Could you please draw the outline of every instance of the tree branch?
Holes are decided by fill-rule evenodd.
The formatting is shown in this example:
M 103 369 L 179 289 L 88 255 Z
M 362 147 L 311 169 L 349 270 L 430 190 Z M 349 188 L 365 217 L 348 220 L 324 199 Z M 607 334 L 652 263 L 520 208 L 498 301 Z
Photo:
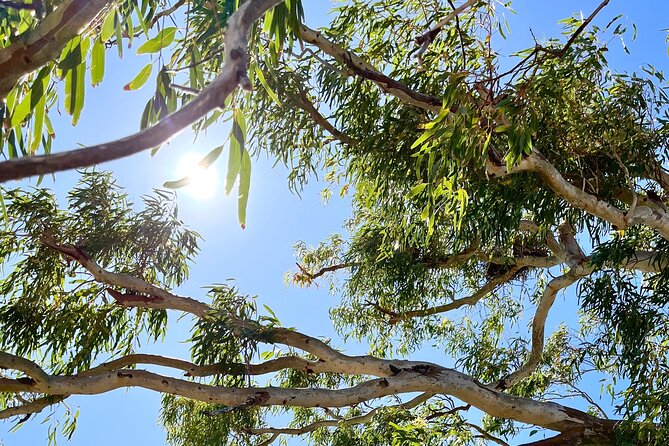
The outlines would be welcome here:
M 84 28 L 95 19 L 104 8 L 114 0 L 65 0 L 34 29 L 26 32 L 17 40 L 5 48 L 0 50 L 0 99 L 4 99 L 21 77 L 41 67 L 58 56 L 69 41 L 81 33 Z
M 470 0 L 456 8 L 443 19 L 431 28 L 431 29 L 420 35 L 414 41 L 421 46 L 416 54 L 416 58 L 420 60 L 422 56 L 443 28 L 454 19 L 457 19 L 458 15 L 475 4 L 481 2 L 481 0 Z
M 548 284 L 537 307 L 532 326 L 532 345 L 530 354 L 528 358 L 521 368 L 504 378 L 497 383 L 496 388 L 501 389 L 506 389 L 533 373 L 541 358 L 543 352 L 545 325 L 549 311 L 552 306 L 559 291 L 568 287 L 581 278 L 583 276 L 569 273 L 555 278 Z
M 511 280 L 523 267 L 519 266 L 513 266 L 503 274 L 490 280 L 476 292 L 470 296 L 454 300 L 446 304 L 424 309 L 409 311 L 402 313 L 397 313 L 388 320 L 389 324 L 395 324 L 401 321 L 417 317 L 424 317 L 451 311 L 455 310 L 464 306 L 473 306 L 490 293 L 494 291 L 499 286 Z
M 443 101 L 438 97 L 414 91 L 404 84 L 393 79 L 382 73 L 358 56 L 324 37 L 322 33 L 311 29 L 305 25 L 301 25 L 300 29 L 301 37 L 304 42 L 311 44 L 317 47 L 322 51 L 343 64 L 355 74 L 365 79 L 372 81 L 383 91 L 409 104 L 437 114 L 441 110 Z
M 158 146 L 211 111 L 224 106 L 225 100 L 239 86 L 245 89 L 250 89 L 251 85 L 247 75 L 248 56 L 247 51 L 247 40 L 250 26 L 268 10 L 283 0 L 252 0 L 241 5 L 239 9 L 229 18 L 225 36 L 226 61 L 218 77 L 202 90 L 201 94 L 179 110 L 161 120 L 154 126 L 127 137 L 111 142 L 59 153 L 14 159 L 0 163 L 0 182 L 84 167 L 121 158 Z M 82 3 L 87 4 L 106 3 L 111 0 L 84 1 L 80 0 L 70 0 L 74 4 Z M 0 79 L 4 80 L 2 52 L 0 50 Z M 0 94 L 3 85 L 0 81 Z
M 25 403 L 21 405 L 10 407 L 0 411 L 0 419 L 6 419 L 15 416 L 25 415 L 24 416 L 25 421 L 31 415 L 39 413 L 47 407 L 60 403 L 71 395 L 48 395 Z
M 273 434 L 302 435 L 324 427 L 336 427 L 342 425 L 348 425 L 365 424 L 371 421 L 375 415 L 379 412 L 380 408 L 375 408 L 366 414 L 346 419 L 322 420 L 314 422 L 299 428 L 256 428 L 250 429 L 246 432 L 253 434 Z M 429 400 L 434 395 L 429 393 L 424 393 L 405 403 L 389 406 L 381 406 L 384 408 L 400 408 L 408 410 L 412 409 Z
M 264 327 L 255 322 L 233 319 L 233 324 L 244 337 L 251 331 L 259 332 L 261 342 L 287 345 L 313 354 L 331 370 L 347 375 L 378 376 L 350 388 L 338 389 L 230 388 L 215 387 L 165 376 L 142 370 L 110 370 L 102 366 L 92 373 L 75 376 L 51 376 L 47 383 L 34 380 L 0 378 L 0 392 L 16 393 L 25 392 L 64 395 L 75 394 L 86 395 L 103 393 L 117 388 L 134 386 L 161 392 L 167 392 L 202 401 L 229 406 L 279 406 L 322 407 L 326 400 L 328 407 L 344 407 L 377 398 L 398 394 L 416 392 L 450 395 L 476 407 L 492 416 L 508 418 L 562 432 L 576 430 L 586 435 L 610 435 L 612 423 L 555 403 L 536 401 L 505 394 L 481 383 L 462 373 L 430 363 L 404 360 L 389 360 L 366 356 L 349 356 L 339 352 L 319 339 L 281 327 Z M 201 318 L 214 317 L 216 312 L 210 307 L 193 299 L 177 296 L 139 279 L 123 274 L 112 273 L 104 270 L 80 249 L 73 245 L 58 245 L 48 237 L 42 242 L 83 265 L 96 279 L 113 286 L 139 290 L 150 296 L 158 296 L 162 299 L 133 300 L 122 302 L 123 306 L 156 309 L 173 309 L 189 312 Z M 180 367 L 188 364 L 178 363 Z

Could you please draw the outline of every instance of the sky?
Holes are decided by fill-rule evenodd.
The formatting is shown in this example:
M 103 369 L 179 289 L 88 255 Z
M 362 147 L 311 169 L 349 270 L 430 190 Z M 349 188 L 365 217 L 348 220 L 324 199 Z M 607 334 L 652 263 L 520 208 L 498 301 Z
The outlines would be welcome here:
M 337 303 L 337 296 L 328 295 L 327 286 L 302 289 L 285 285 L 284 274 L 295 267 L 292 245 L 300 239 L 313 246 L 331 234 L 343 231 L 342 226 L 350 212 L 350 198 L 338 198 L 336 193 L 326 206 L 320 199 L 322 185 L 315 181 L 309 184 L 299 196 L 289 191 L 284 167 L 262 157 L 254 159 L 246 229 L 242 230 L 238 225 L 235 194 L 228 198 L 220 188 L 213 198 L 201 201 L 183 190 L 177 196 L 182 219 L 203 236 L 202 250 L 192 267 L 190 280 L 176 292 L 202 299 L 204 286 L 230 279 L 246 294 L 258 296 L 259 306 L 266 304 L 274 310 L 284 326 L 293 326 L 308 334 L 335 338 L 335 344 L 354 354 L 365 353 L 365 346 L 338 343 L 327 310 Z M 133 51 L 126 51 L 122 61 L 111 50 L 107 57 L 107 72 L 103 84 L 87 91 L 86 104 L 79 124 L 72 128 L 66 115 L 55 120 L 56 137 L 53 148 L 60 150 L 116 139 L 138 130 L 141 112 L 153 89 L 151 82 L 137 92 L 125 92 L 122 87 L 146 64 L 146 59 L 133 56 Z M 80 409 L 78 428 L 69 444 L 61 438 L 59 444 L 102 446 L 124 444 L 164 445 L 164 432 L 157 422 L 160 403 L 159 394 L 139 389 L 122 389 L 104 395 L 70 398 L 67 403 L 73 410 Z M 665 27 L 669 29 L 669 2 L 662 0 L 631 2 L 613 0 L 593 23 L 603 25 L 619 13 L 625 12 L 624 22 L 637 24 L 638 34 L 636 41 L 625 41 L 632 55 L 625 55 L 619 42 L 611 42 L 609 60 L 617 70 L 639 70 L 640 66 L 650 63 L 661 69 L 668 65 Z M 127 159 L 105 164 L 100 168 L 113 171 L 118 184 L 126 188 L 135 202 L 166 181 L 179 178 L 178 163 L 185 153 L 196 152 L 203 155 L 226 139 L 229 128 L 223 124 L 194 141 L 191 134 L 183 133 L 152 157 L 146 152 Z M 580 11 L 587 17 L 600 1 L 554 1 L 520 0 L 512 3 L 518 14 L 506 13 L 513 32 L 501 46 L 507 54 L 532 45 L 532 34 L 539 40 L 560 35 L 558 20 Z M 12 422 L 0 423 L 0 439 L 4 446 L 46 445 L 47 428 L 39 416 L 14 433 L 10 433 Z M 190 323 L 187 317 L 181 324 L 171 323 L 167 342 L 145 347 L 144 352 L 188 358 L 187 340 Z M 330 0 L 305 0 L 306 22 L 312 27 L 325 24 L 331 4 Z M 77 173 L 57 174 L 55 183 L 49 178 L 43 183 L 62 195 L 77 181 Z M 423 350 L 412 358 L 444 363 L 444 359 L 435 351 Z M 572 289 L 560 298 L 571 302 L 574 315 L 577 308 Z M 546 329 L 556 326 L 564 316 L 552 314 Z M 224 176 L 225 162 L 220 161 L 212 167 Z M 301 444 L 298 439 L 290 444 Z

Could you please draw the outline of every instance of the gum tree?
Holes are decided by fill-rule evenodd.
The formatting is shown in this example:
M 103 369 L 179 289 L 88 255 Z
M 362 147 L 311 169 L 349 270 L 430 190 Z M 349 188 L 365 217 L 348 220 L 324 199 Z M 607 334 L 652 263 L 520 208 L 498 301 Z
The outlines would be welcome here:
M 332 343 L 281 325 L 275 316 L 259 314 L 252 299 L 230 287 L 212 286 L 207 296 L 182 297 L 170 291 L 188 278 L 187 261 L 197 253 L 198 236 L 183 226 L 168 193 L 161 192 L 135 211 L 108 174 L 86 172 L 61 210 L 48 190 L 3 189 L 5 224 L 0 243 L 5 274 L 1 282 L 1 417 L 27 422 L 33 415 L 74 395 L 100 394 L 122 387 L 143 387 L 163 394 L 162 421 L 173 444 L 268 444 L 285 435 L 308 435 L 315 444 L 510 444 L 530 425 L 529 444 L 665 444 L 667 440 L 667 242 L 669 238 L 666 91 L 662 72 L 648 66 L 640 73 L 618 73 L 606 62 L 607 44 L 627 30 L 605 0 L 582 18 L 565 18 L 563 36 L 531 44 L 513 57 L 501 57 L 497 50 L 508 30 L 503 18 L 507 5 L 491 1 L 356 0 L 339 4 L 328 27 L 316 31 L 303 22 L 302 5 L 297 1 L 127 1 L 1 2 L 0 94 L 4 97 L 0 178 L 5 181 L 92 165 L 158 147 L 178 130 L 191 126 L 197 132 L 231 118 L 227 189 L 239 182 L 239 219 L 244 224 L 252 154 L 268 153 L 290 166 L 290 186 L 297 189 L 317 172 L 324 173 L 332 192 L 353 195 L 352 212 L 345 231 L 313 247 L 297 243 L 298 267 L 289 277 L 300 287 L 326 281 L 342 300 L 330 313 L 344 339 Z M 145 108 L 139 133 L 106 144 L 53 153 L 49 113 L 60 103 L 77 123 L 88 82 L 102 82 L 106 55 L 138 37 L 137 52 L 155 57 L 126 87 L 132 90 L 155 78 L 155 93 Z M 191 358 L 169 358 L 135 350 L 136 339 L 161 338 L 168 317 L 188 312 L 194 319 Z M 556 301 L 563 291 L 578 314 L 547 331 L 548 314 L 562 314 Z M 450 358 L 447 364 L 411 360 L 413 352 L 434 344 Z M 581 387 L 600 380 L 615 406 L 611 414 Z M 370 343 L 370 355 L 350 357 L 336 348 L 349 338 Z M 286 412 L 293 419 L 289 426 L 276 425 L 275 412 Z M 218 146 L 201 162 L 206 168 L 224 151 Z M 173 369 L 172 375 L 143 369 L 158 365 Z M 175 189 L 189 182 L 186 178 L 165 184 Z M 551 438 L 530 442 L 539 429 Z M 269 375 L 274 386 L 259 385 Z M 101 364 L 102 354 L 116 358 Z

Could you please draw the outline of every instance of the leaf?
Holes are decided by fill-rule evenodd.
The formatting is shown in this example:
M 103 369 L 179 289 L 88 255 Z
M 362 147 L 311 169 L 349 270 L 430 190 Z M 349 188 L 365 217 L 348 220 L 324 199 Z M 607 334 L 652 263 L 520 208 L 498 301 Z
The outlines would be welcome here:
M 108 41 L 114 33 L 115 29 L 115 25 L 116 13 L 115 11 L 111 11 L 105 18 L 102 25 L 100 33 L 100 39 L 104 42 Z
M 105 53 L 106 53 L 104 44 L 102 40 L 98 39 L 95 42 L 93 46 L 91 58 L 91 84 L 94 86 L 99 85 L 102 81 L 104 76 L 105 66 Z
M 168 27 L 163 29 L 153 38 L 149 40 L 144 43 L 137 49 L 136 54 L 145 54 L 156 53 L 160 51 L 171 44 L 174 40 L 177 29 L 176 27 Z
M 65 79 L 65 108 L 68 114 L 72 115 L 72 125 L 77 125 L 84 104 L 85 88 L 85 79 L 86 67 L 85 63 L 81 63 L 76 69 L 68 70 Z
M 31 154 L 35 153 L 41 141 L 44 124 L 45 111 L 46 103 L 46 96 L 42 95 L 34 110 L 33 123 L 33 131 L 32 140 L 29 149 Z
M 407 194 L 407 198 L 410 198 L 419 194 L 426 188 L 428 184 L 426 183 L 420 183 L 411 188 L 410 192 Z
M 121 20 L 120 19 L 115 21 L 115 30 L 116 44 L 118 52 L 119 58 L 123 58 L 123 32 Z
M 230 136 L 230 150 L 228 164 L 228 169 L 226 177 L 226 194 L 229 195 L 240 172 L 243 154 L 245 151 L 245 146 L 246 124 L 243 113 L 237 109 L 236 109 L 233 116 L 234 118 Z
M 239 175 L 240 179 L 238 198 L 238 218 L 241 228 L 245 230 L 246 224 L 246 214 L 250 187 L 251 165 L 250 155 L 247 150 L 244 149 L 242 154 L 241 161 L 240 171 Z
M 142 87 L 146 83 L 150 76 L 152 71 L 152 63 L 148 63 L 135 77 L 135 78 L 125 85 L 123 89 L 127 91 L 136 90 Z
M 267 82 L 261 69 L 256 65 L 254 66 L 255 74 L 257 75 L 258 79 L 270 98 L 279 106 L 283 106 L 281 102 L 276 94 L 267 83 Z
M 226 184 L 225 189 L 226 195 L 229 195 L 234 185 L 240 170 L 241 164 L 241 152 L 238 144 L 231 139 L 230 144 L 230 149 L 228 163 L 228 167 L 226 177 Z
M 217 160 L 222 152 L 224 147 L 223 145 L 217 147 L 208 153 L 198 164 L 198 166 L 205 169 L 210 166 L 213 162 Z
M 191 179 L 189 175 L 178 180 L 164 182 L 163 187 L 171 189 L 176 189 L 184 187 L 190 184 L 192 180 Z

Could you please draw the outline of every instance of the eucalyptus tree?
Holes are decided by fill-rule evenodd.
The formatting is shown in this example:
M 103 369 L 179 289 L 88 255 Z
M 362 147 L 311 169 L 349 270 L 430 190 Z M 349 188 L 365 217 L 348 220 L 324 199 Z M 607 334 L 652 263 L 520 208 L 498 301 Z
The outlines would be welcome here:
M 86 172 L 61 210 L 48 190 L 3 189 L 5 224 L 0 243 L 5 274 L 2 280 L 0 417 L 24 421 L 73 395 L 101 394 L 122 387 L 142 387 L 164 394 L 161 420 L 172 444 L 268 444 L 283 436 L 305 435 L 316 444 L 505 444 L 529 441 L 533 444 L 667 444 L 668 247 L 667 94 L 663 73 L 648 65 L 641 73 L 619 73 L 605 59 L 610 40 L 627 32 L 615 7 L 605 0 L 584 16 L 563 19 L 564 36 L 535 43 L 512 57 L 502 57 L 498 49 L 508 30 L 503 16 L 509 5 L 491 1 L 353 0 L 338 4 L 327 27 L 314 31 L 305 22 L 299 0 L 200 1 L 65 1 L 0 2 L 0 94 L 4 97 L 0 178 L 5 181 L 88 166 L 159 146 L 177 131 L 190 126 L 197 132 L 226 119 L 233 121 L 228 152 L 227 190 L 239 182 L 239 219 L 244 225 L 252 154 L 268 153 L 290 166 L 289 185 L 297 190 L 316 173 L 325 173 L 328 191 L 353 196 L 352 213 L 344 231 L 313 247 L 297 243 L 298 268 L 289 276 L 296 285 L 309 287 L 325 280 L 342 300 L 330 313 L 343 339 L 369 342 L 370 355 L 352 356 L 338 351 L 339 344 L 281 326 L 275 315 L 259 313 L 253 301 L 234 288 L 213 285 L 206 296 L 183 297 L 170 291 L 188 278 L 188 262 L 197 252 L 198 236 L 181 223 L 168 193 L 160 192 L 136 212 L 108 174 Z M 105 57 L 140 38 L 136 53 L 155 56 L 125 88 L 132 90 L 154 79 L 155 93 L 145 108 L 139 133 L 105 144 L 68 151 L 52 150 L 54 132 L 48 115 L 61 103 L 75 124 L 82 110 L 87 82 L 103 82 Z M 137 339 L 160 338 L 172 313 L 193 315 L 192 358 L 170 358 L 136 350 Z M 412 360 L 412 353 L 431 344 L 448 356 L 443 363 Z M 583 389 L 598 381 L 613 403 L 604 405 Z M 200 163 L 205 167 L 216 161 L 225 147 L 216 147 Z M 141 367 L 170 367 L 175 373 L 159 374 Z M 286 412 L 293 421 L 279 426 L 275 414 Z M 186 178 L 165 184 L 175 189 L 190 181 Z M 550 313 L 563 324 L 547 324 Z

